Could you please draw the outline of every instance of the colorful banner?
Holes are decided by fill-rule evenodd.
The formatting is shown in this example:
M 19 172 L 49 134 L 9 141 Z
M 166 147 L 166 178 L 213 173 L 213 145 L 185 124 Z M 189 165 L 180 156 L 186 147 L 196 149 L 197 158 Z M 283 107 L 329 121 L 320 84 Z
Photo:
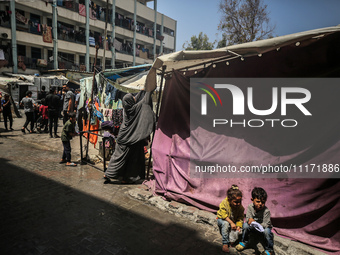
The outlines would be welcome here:
M 16 19 L 21 22 L 25 24 L 28 24 L 28 19 L 18 12 L 16 11 L 15 15 L 16 13 Z
M 81 4 L 79 4 L 79 15 L 86 17 L 86 9 L 85 5 Z M 89 18 L 94 20 L 98 19 L 96 17 L 96 11 L 91 8 L 90 9 L 90 14 Z
M 51 27 L 48 26 L 46 24 L 42 25 L 43 27 L 43 41 L 47 43 L 52 43 L 52 36 Z
M 85 5 L 81 4 L 79 4 L 79 15 L 86 17 L 86 12 Z

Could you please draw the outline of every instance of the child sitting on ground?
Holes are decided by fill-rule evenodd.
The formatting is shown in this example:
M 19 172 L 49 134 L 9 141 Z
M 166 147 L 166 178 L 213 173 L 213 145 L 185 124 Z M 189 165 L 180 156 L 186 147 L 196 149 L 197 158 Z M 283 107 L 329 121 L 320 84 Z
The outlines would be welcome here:
M 241 230 L 243 222 L 244 216 L 244 208 L 241 203 L 242 201 L 242 193 L 237 185 L 232 185 L 230 189 L 227 192 L 227 197 L 220 203 L 218 212 L 217 213 L 217 221 L 222 237 L 222 244 L 223 242 L 222 251 L 225 252 L 229 252 L 229 246 L 234 244 L 238 239 L 238 235 L 241 234 Z
M 76 114 L 73 112 L 72 111 L 69 115 L 69 120 L 64 124 L 63 129 L 61 134 L 61 138 L 63 145 L 64 149 L 62 159 L 60 162 L 61 163 L 66 163 L 66 166 L 77 166 L 75 163 L 71 162 L 71 146 L 70 141 L 74 135 L 75 136 L 76 136 L 75 127 L 76 118 Z
M 246 216 L 246 221 L 243 225 L 242 241 L 236 247 L 237 251 L 242 251 L 250 246 L 249 244 L 254 240 L 257 236 L 261 238 L 265 237 L 265 250 L 261 255 L 270 255 L 274 254 L 273 247 L 274 242 L 273 237 L 273 233 L 271 232 L 272 226 L 270 217 L 270 211 L 265 205 L 267 198 L 267 193 L 263 188 L 259 187 L 255 187 L 252 191 L 252 203 L 248 206 Z

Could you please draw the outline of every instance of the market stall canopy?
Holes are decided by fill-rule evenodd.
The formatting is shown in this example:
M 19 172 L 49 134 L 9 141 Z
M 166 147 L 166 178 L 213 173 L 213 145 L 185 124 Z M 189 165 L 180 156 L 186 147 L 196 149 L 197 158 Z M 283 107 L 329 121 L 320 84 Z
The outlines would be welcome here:
M 120 85 L 130 89 L 138 90 L 139 91 L 144 89 L 147 76 L 149 72 L 144 72 L 142 73 L 137 75 L 131 78 L 120 84 Z M 161 79 L 161 75 L 157 75 L 157 86 L 156 91 L 158 91 L 160 87 Z
M 135 93 L 145 88 L 144 87 L 146 76 L 152 66 L 151 64 L 142 65 L 124 68 L 107 70 L 100 72 L 97 76 L 98 78 L 103 79 L 110 83 L 119 90 L 128 93 Z
M 237 58 L 243 60 L 247 57 L 258 55 L 259 57 L 268 52 L 273 51 L 278 51 L 283 47 L 294 44 L 297 48 L 303 41 L 312 39 L 317 40 L 321 38 L 340 31 L 340 24 L 338 26 L 323 28 L 282 36 L 274 38 L 230 46 L 214 50 L 192 51 L 181 51 L 159 57 L 155 61 L 146 79 L 145 90 L 150 91 L 156 88 L 156 72 L 161 73 L 163 66 L 165 73 L 175 70 L 193 70 L 201 68 L 205 65 L 211 64 L 215 62 L 231 60 Z
M 104 76 L 106 78 L 110 80 L 115 82 L 119 79 L 127 77 L 133 77 L 137 74 L 141 73 L 142 72 L 148 71 L 152 66 L 151 64 L 144 64 L 146 65 L 141 65 L 130 67 L 118 69 L 104 70 L 106 71 L 101 72 Z

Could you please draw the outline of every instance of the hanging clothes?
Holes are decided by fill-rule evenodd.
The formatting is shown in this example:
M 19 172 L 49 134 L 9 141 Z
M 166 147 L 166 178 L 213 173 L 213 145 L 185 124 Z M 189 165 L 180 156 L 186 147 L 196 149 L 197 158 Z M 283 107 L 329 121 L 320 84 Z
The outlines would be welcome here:
M 92 121 L 88 119 L 87 121 L 83 120 L 83 131 L 88 131 L 90 130 L 90 132 L 95 133 L 93 134 L 92 134 L 84 133 L 83 136 L 88 139 L 90 143 L 94 144 L 94 146 L 96 145 L 98 138 L 98 136 L 94 134 L 98 134 L 98 131 L 91 131 L 92 130 L 98 130 L 99 128 L 99 121 L 97 118 L 94 124 L 91 124 L 90 121 Z M 95 102 L 94 106 L 97 111 L 99 111 L 99 107 L 97 102 Z M 89 128 L 90 126 L 90 129 Z

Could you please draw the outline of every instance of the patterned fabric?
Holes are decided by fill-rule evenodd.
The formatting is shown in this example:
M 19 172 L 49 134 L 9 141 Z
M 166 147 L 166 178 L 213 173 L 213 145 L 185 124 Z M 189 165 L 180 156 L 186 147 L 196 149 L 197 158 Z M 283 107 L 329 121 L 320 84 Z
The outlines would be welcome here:
M 114 124 L 114 128 L 115 127 L 117 128 L 121 126 L 123 119 L 123 109 L 117 109 L 112 111 L 112 119 Z

